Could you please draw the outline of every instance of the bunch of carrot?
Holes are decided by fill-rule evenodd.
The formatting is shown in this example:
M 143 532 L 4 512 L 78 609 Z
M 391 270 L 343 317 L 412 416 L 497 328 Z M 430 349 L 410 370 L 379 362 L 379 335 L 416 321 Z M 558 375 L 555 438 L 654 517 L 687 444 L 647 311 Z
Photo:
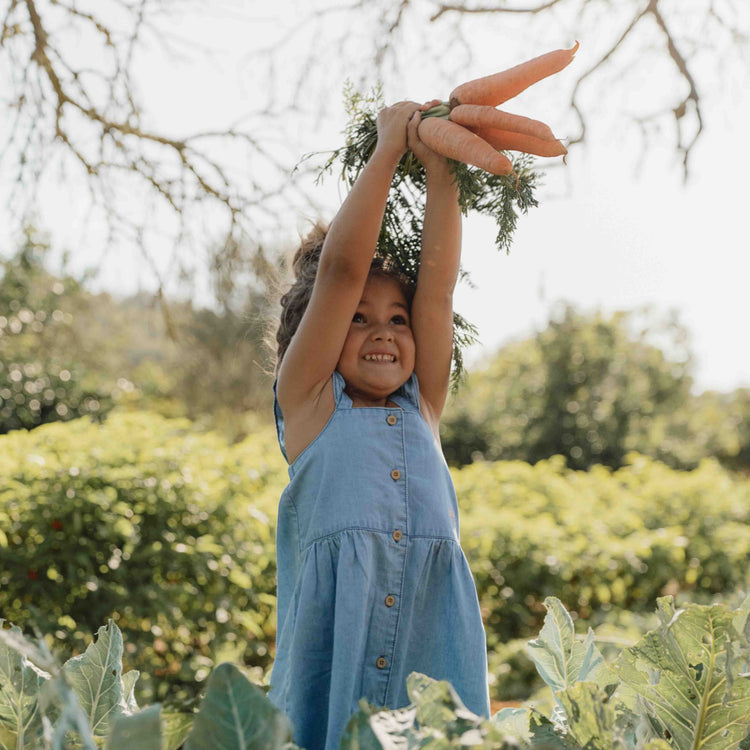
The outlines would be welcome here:
M 423 112 L 418 132 L 421 139 L 430 148 L 446 157 L 479 167 L 492 174 L 507 175 L 513 172 L 512 162 L 500 151 L 513 150 L 546 157 L 566 155 L 567 149 L 553 134 L 550 128 L 542 122 L 496 109 L 498 105 L 514 97 L 536 82 L 561 70 L 571 62 L 579 46 L 577 41 L 573 48 L 550 52 L 495 74 L 473 80 L 456 87 L 451 93 L 449 100 Z

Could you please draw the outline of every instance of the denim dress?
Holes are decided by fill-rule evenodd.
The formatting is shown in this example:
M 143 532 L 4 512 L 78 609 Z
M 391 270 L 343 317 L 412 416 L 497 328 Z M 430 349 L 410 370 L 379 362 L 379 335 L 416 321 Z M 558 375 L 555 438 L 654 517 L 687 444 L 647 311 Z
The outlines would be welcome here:
M 409 704 L 405 681 L 413 670 L 452 683 L 466 706 L 475 713 L 489 717 L 486 642 L 475 585 L 460 543 L 456 495 L 442 452 L 419 410 L 419 391 L 415 374 L 389 399 L 398 406 L 353 408 L 341 374 L 333 372 L 335 410 L 325 427 L 288 468 L 290 481 L 280 498 L 277 529 L 278 610 L 276 659 L 272 670 L 270 700 L 291 718 L 295 743 L 307 750 L 338 750 L 347 723 L 362 697 L 374 705 L 397 709 Z M 280 445 L 285 457 L 283 416 L 275 400 L 275 414 Z

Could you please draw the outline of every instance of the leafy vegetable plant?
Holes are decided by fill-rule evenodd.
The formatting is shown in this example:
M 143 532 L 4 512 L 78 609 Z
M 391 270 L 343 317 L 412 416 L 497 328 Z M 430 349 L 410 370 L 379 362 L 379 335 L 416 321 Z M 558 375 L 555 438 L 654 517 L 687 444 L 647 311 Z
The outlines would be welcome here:
M 503 709 L 488 719 L 468 711 L 451 685 L 413 672 L 407 684 L 411 705 L 398 710 L 381 709 L 363 702 L 348 724 L 341 750 L 439 749 L 477 747 L 501 750 L 532 748 L 539 750 L 747 750 L 750 746 L 750 642 L 750 596 L 737 611 L 723 605 L 690 605 L 679 611 L 667 597 L 658 600 L 659 626 L 606 665 L 590 631 L 583 639 L 575 634 L 572 619 L 557 598 L 546 599 L 547 615 L 540 636 L 528 644 L 528 652 L 554 695 L 556 706 L 549 717 L 532 706 Z M 211 673 L 197 714 L 168 713 L 158 703 L 140 710 L 132 697 L 138 671 L 122 672 L 122 635 L 111 619 L 84 653 L 59 667 L 40 640 L 40 647 L 22 636 L 19 627 L 0 627 L 0 749 L 5 750 L 179 750 L 293 750 L 291 726 L 286 716 L 272 705 L 262 689 L 251 684 L 237 667 L 224 662 Z

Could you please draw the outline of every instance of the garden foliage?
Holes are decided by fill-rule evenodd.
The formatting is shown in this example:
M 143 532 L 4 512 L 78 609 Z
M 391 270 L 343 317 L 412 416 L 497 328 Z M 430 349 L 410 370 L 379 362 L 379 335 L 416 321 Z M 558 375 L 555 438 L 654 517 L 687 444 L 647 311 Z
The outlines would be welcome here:
M 143 672 L 136 690 L 140 702 L 194 698 L 211 670 L 222 660 L 241 662 L 259 682 L 271 667 L 275 640 L 275 567 L 274 526 L 276 505 L 287 478 L 272 428 L 258 427 L 253 437 L 232 446 L 214 433 L 197 431 L 188 421 L 114 411 L 103 425 L 78 420 L 0 435 L 0 616 L 29 629 L 35 624 L 47 637 L 51 651 L 67 656 L 83 653 L 86 636 L 111 617 L 125 635 L 127 667 Z M 602 638 L 628 638 L 651 618 L 657 597 L 668 593 L 703 604 L 750 587 L 750 483 L 708 460 L 691 472 L 678 472 L 645 457 L 632 455 L 617 472 L 600 466 L 585 472 L 569 470 L 560 457 L 532 465 L 521 462 L 477 463 L 452 472 L 461 508 L 461 540 L 476 582 L 488 639 L 492 697 L 499 700 L 526 698 L 540 685 L 523 643 L 542 627 L 545 597 L 558 596 L 578 622 L 590 624 Z
M 342 750 L 373 750 L 480 747 L 489 749 L 534 748 L 538 750 L 744 750 L 750 742 L 750 691 L 748 625 L 750 597 L 739 607 L 690 605 L 678 611 L 670 597 L 658 599 L 658 626 L 607 664 L 598 650 L 591 631 L 583 638 L 576 635 L 571 617 L 557 598 L 547 598 L 547 612 L 541 634 L 527 645 L 533 661 L 554 695 L 554 709 L 546 714 L 533 705 L 503 709 L 490 718 L 477 716 L 468 711 L 451 685 L 413 672 L 407 682 L 410 705 L 393 711 L 363 702 L 348 724 L 341 746 Z M 43 649 L 23 637 L 18 627 L 0 630 L 0 747 L 4 750 L 94 750 L 100 746 L 112 750 L 292 750 L 292 727 L 286 716 L 231 663 L 222 663 L 211 672 L 198 713 L 171 712 L 156 703 L 140 710 L 132 693 L 139 673 L 122 671 L 123 641 L 118 627 L 110 620 L 83 654 L 59 666 Z
M 215 433 L 200 434 L 187 420 L 166 419 L 152 414 L 116 412 L 101 426 L 83 420 L 45 425 L 31 432 L 15 431 L 3 437 L 0 452 L 0 613 L 7 619 L 23 624 L 35 623 L 72 654 L 81 651 L 85 635 L 112 616 L 131 644 L 130 665 L 144 671 L 145 690 L 156 690 L 150 681 L 157 678 L 162 690 L 183 686 L 186 699 L 194 690 L 196 674 L 208 675 L 217 654 L 237 659 L 263 673 L 271 657 L 269 650 L 275 635 L 275 557 L 272 518 L 284 481 L 283 465 L 272 429 L 259 429 L 254 439 L 230 446 Z

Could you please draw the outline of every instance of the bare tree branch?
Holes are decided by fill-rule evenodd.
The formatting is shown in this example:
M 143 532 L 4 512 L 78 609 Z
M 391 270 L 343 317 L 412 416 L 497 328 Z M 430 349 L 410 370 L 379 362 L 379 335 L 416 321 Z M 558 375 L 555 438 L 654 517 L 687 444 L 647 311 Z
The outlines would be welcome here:
M 632 18 L 625 29 L 617 39 L 599 59 L 594 65 L 578 76 L 573 89 L 570 100 L 570 106 L 576 114 L 578 118 L 580 127 L 580 135 L 574 137 L 570 140 L 570 144 L 580 143 L 585 140 L 586 126 L 585 118 L 581 110 L 580 104 L 577 98 L 578 93 L 583 82 L 604 65 L 621 46 L 628 36 L 632 33 L 636 26 L 649 10 L 648 6 Z
M 688 84 L 689 90 L 687 95 L 673 110 L 678 132 L 678 148 L 683 154 L 682 160 L 685 180 L 688 175 L 688 160 L 690 152 L 703 130 L 703 120 L 701 108 L 701 102 L 695 82 L 685 59 L 679 51 L 663 17 L 658 8 L 658 0 L 650 0 L 648 10 L 654 17 L 659 27 L 665 35 L 670 56 L 674 62 L 682 76 Z M 692 138 L 684 144 L 684 135 L 681 126 L 681 122 L 687 111 L 687 105 L 691 102 L 693 103 L 698 126 Z
M 199 211 L 214 215 L 209 226 L 226 228 L 221 243 L 259 232 L 258 215 L 282 222 L 279 200 L 274 207 L 264 204 L 269 194 L 287 197 L 292 205 L 309 206 L 311 201 L 290 178 L 296 157 L 289 151 L 288 161 L 260 137 L 237 127 L 175 136 L 144 125 L 131 81 L 136 52 L 146 33 L 161 44 L 168 37 L 148 21 L 149 14 L 171 10 L 185 4 L 186 0 L 102 0 L 101 4 L 82 8 L 76 0 L 0 0 L 5 2 L 0 49 L 12 85 L 4 88 L 14 92 L 1 103 L 14 114 L 0 144 L 0 165 L 7 167 L 14 161 L 16 187 L 8 198 L 9 211 L 22 218 L 30 206 L 39 210 L 36 189 L 52 163 L 69 161 L 88 182 L 90 199 L 108 218 L 111 238 L 140 243 L 157 236 L 157 225 L 147 226 L 137 217 L 135 204 L 123 211 L 117 204 L 137 195 L 140 202 L 150 190 L 156 205 L 163 205 L 177 221 L 174 239 L 186 243 L 196 241 L 188 225 L 198 226 Z M 235 177 L 243 158 L 263 164 L 263 179 L 242 175 L 240 181 Z M 93 54 L 82 60 L 80 55 L 71 55 L 69 40 L 77 37 L 92 45 Z M 131 185 L 134 178 L 143 187 L 124 196 L 114 181 L 126 178 Z M 233 161 L 226 162 L 226 153 L 234 153 Z M 126 19 L 115 27 L 113 17 Z
M 548 2 L 542 4 L 531 8 L 526 8 L 489 6 L 467 7 L 461 4 L 448 5 L 444 4 L 430 17 L 430 21 L 435 21 L 441 17 L 444 13 L 453 12 L 471 14 L 505 13 L 510 14 L 537 14 L 547 10 L 565 1 L 566 0 L 548 0 Z

